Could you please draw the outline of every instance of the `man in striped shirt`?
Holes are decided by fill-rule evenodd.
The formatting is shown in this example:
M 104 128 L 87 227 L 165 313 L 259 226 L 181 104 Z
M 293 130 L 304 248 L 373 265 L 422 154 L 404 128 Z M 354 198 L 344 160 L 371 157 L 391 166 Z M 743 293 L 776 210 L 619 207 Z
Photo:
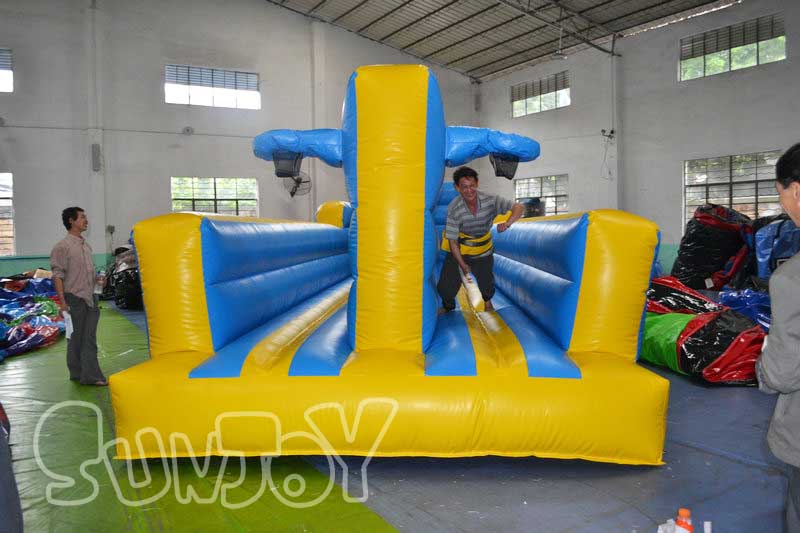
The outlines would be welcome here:
M 478 176 L 476 171 L 469 167 L 464 166 L 457 169 L 453 175 L 454 185 L 460 194 L 449 204 L 442 248 L 450 252 L 446 256 L 437 288 L 442 300 L 443 308 L 440 313 L 452 310 L 455 306 L 455 297 L 461 285 L 461 278 L 458 268 L 467 276 L 473 272 L 485 303 L 485 310 L 490 311 L 494 310 L 491 300 L 495 292 L 493 270 L 493 249 L 491 233 L 494 217 L 510 210 L 512 213 L 508 221 L 497 225 L 497 231 L 503 233 L 524 214 L 524 206 L 501 197 L 486 194 L 478 190 Z

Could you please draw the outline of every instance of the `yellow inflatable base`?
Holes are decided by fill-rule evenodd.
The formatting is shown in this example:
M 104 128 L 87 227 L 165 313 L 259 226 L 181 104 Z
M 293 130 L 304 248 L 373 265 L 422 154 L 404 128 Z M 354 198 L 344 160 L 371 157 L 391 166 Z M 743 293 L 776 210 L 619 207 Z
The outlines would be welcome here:
M 661 465 L 669 384 L 664 379 L 622 357 L 603 353 L 570 354 L 583 373 L 581 379 L 540 379 L 527 377 L 525 366 L 511 362 L 492 369 L 483 364 L 477 377 L 425 377 L 422 356 L 405 352 L 364 352 L 352 355 L 339 377 L 288 377 L 284 363 L 266 369 L 250 365 L 239 379 L 188 379 L 188 372 L 207 358 L 207 354 L 183 353 L 149 361 L 112 376 L 112 390 L 117 424 L 118 458 L 201 456 L 318 455 L 334 451 L 339 455 L 460 457 L 489 455 L 579 459 L 627 464 Z
M 656 225 L 632 215 L 613 211 L 589 212 L 584 263 L 568 358 L 580 369 L 580 377 L 558 378 L 529 377 L 528 357 L 536 357 L 536 349 L 524 348 L 498 312 L 475 312 L 463 291 L 459 298 L 462 313 L 474 354 L 475 375 L 425 375 L 425 356 L 415 351 L 379 348 L 352 351 L 336 377 L 296 376 L 290 370 L 299 347 L 348 301 L 349 283 L 343 283 L 251 346 L 241 367 L 227 377 L 189 378 L 190 371 L 214 355 L 205 286 L 201 217 L 194 215 L 168 215 L 137 224 L 135 229 L 150 336 L 151 360 L 111 376 L 110 385 L 116 419 L 117 457 L 125 459 L 152 457 L 318 455 L 467 457 L 487 455 L 567 458 L 626 464 L 662 465 L 669 382 L 635 363 L 645 293 L 658 237 Z M 391 344 L 395 336 L 387 329 L 384 345 Z M 550 217 L 542 222 L 583 216 Z M 332 357 L 323 350 L 316 357 Z

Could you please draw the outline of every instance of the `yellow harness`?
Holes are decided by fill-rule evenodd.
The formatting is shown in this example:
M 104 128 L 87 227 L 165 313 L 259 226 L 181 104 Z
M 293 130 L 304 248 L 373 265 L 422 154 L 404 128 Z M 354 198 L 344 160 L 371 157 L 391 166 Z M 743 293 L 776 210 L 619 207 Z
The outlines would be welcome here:
M 493 244 L 491 230 L 484 235 L 479 237 L 472 237 L 460 231 L 458 240 L 460 251 L 463 256 L 477 256 L 493 249 Z M 441 249 L 450 253 L 450 245 L 449 240 L 445 237 L 443 231 Z

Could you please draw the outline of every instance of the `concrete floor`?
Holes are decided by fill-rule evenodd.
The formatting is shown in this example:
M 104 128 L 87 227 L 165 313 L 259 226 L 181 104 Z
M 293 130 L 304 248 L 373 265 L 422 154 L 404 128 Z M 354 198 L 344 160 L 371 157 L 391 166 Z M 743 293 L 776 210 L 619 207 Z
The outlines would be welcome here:
M 671 382 L 664 467 L 639 467 L 564 460 L 489 457 L 465 459 L 375 458 L 367 465 L 367 505 L 399 530 L 430 531 L 583 531 L 654 532 L 658 524 L 675 515 L 679 507 L 691 508 L 697 531 L 702 531 L 702 522 L 711 521 L 715 532 L 748 531 L 779 532 L 787 482 L 782 464 L 771 455 L 764 439 L 776 397 L 761 394 L 756 388 L 732 387 L 706 387 L 661 369 L 650 368 Z M 364 495 L 360 458 L 347 459 L 351 495 Z M 144 330 L 144 313 L 120 310 L 132 322 Z M 307 459 L 319 469 L 327 473 L 327 461 L 323 458 Z

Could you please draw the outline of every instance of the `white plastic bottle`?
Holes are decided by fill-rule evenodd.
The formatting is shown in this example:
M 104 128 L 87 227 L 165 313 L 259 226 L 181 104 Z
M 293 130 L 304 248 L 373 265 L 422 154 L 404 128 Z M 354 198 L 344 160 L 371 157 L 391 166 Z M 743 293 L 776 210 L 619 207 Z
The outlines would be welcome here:
M 98 295 L 102 294 L 105 282 L 105 277 L 106 275 L 105 270 L 98 270 L 95 279 L 94 294 Z
M 73 324 L 70 313 L 63 311 L 63 315 L 65 324 L 65 335 L 68 340 L 70 338 L 73 331 Z

